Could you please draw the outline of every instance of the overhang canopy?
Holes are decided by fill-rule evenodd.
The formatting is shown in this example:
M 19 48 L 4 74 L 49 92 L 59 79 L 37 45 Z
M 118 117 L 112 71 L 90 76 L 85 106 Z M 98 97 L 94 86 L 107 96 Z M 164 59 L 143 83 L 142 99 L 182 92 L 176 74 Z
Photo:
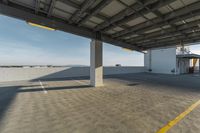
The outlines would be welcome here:
M 24 20 L 30 22 L 50 27 L 59 30 L 90 38 L 100 39 L 105 42 L 118 46 L 139 51 L 157 47 L 170 46 L 186 43 L 192 43 L 200 41 L 200 0 L 0 0 L 0 13 L 9 16 Z
M 177 58 L 186 58 L 190 59 L 197 58 L 198 59 L 199 58 L 200 60 L 200 55 L 194 54 L 180 54 L 182 55 L 177 55 Z

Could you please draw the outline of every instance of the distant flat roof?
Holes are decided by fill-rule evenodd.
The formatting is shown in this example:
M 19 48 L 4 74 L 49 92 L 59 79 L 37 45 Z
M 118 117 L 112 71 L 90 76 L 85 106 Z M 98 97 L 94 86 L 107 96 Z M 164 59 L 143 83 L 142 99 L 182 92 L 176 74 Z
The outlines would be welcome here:
M 200 58 L 200 55 L 196 54 L 183 54 L 181 55 L 177 55 L 177 58 L 191 58 L 189 59 L 194 58 Z
M 45 26 L 58 30 L 60 30 L 93 39 L 98 39 L 111 44 L 122 47 L 140 51 L 152 48 L 179 45 L 180 43 L 186 44 L 195 43 L 200 41 L 200 0 L 125 0 L 0 0 L 0 13 L 9 16 Z

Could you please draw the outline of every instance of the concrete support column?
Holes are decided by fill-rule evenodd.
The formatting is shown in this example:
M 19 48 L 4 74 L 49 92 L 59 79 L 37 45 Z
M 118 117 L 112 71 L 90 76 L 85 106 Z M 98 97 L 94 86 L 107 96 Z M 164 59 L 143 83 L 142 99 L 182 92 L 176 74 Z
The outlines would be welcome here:
M 91 44 L 90 49 L 90 84 L 95 87 L 102 86 L 103 86 L 103 70 L 102 55 L 102 42 L 97 40 L 92 40 L 90 46 Z
M 200 57 L 199 59 L 199 74 L 200 72 Z

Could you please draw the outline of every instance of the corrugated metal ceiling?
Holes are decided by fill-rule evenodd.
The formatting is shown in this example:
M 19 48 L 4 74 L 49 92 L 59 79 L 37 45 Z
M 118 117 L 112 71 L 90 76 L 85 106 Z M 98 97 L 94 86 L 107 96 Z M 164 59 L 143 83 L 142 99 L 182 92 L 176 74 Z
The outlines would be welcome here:
M 94 32 L 99 32 L 113 39 L 121 41 L 128 44 L 133 45 L 141 49 L 145 49 L 167 45 L 171 45 L 171 39 L 170 41 L 165 38 L 165 36 L 173 36 L 178 32 L 181 37 L 175 37 L 173 45 L 176 45 L 178 41 L 183 40 L 181 41 L 190 42 L 189 40 L 198 41 L 199 30 L 195 30 L 197 35 L 192 36 L 187 38 L 188 32 L 183 31 L 190 31 L 194 33 L 194 28 L 200 27 L 197 25 L 190 25 L 197 21 L 200 21 L 200 0 L 154 0 L 150 1 L 148 0 L 144 0 L 143 2 L 135 0 L 97 0 L 92 2 L 91 0 L 26 0 L 7 0 L 7 5 L 24 10 L 20 7 L 22 7 L 35 11 L 36 14 L 44 16 L 47 14 L 49 18 L 58 18 L 65 22 L 69 24 L 76 25 L 78 27 L 85 28 Z M 159 46 L 159 41 L 154 41 L 161 38 L 163 39 Z M 5 4 L 5 0 L 1 0 L 3 4 Z M 81 10 L 85 8 L 84 12 Z M 137 43 L 141 41 L 144 43 Z

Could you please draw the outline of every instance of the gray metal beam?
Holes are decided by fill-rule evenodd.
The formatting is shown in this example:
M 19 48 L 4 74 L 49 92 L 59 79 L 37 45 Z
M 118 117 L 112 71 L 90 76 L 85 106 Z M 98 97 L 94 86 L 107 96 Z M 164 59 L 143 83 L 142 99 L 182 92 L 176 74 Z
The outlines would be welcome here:
M 79 22 L 79 26 L 86 22 L 87 21 L 93 16 L 97 15 L 104 7 L 113 1 L 114 0 L 102 0 L 96 7 L 92 9 L 88 15 Z
M 199 10 L 192 12 L 182 16 L 177 18 L 172 19 L 167 22 L 171 23 L 175 23 L 179 21 L 181 21 L 185 19 L 186 19 L 200 15 L 200 10 Z M 165 22 L 160 22 L 162 23 L 158 23 L 157 25 L 147 27 L 139 30 L 140 31 L 135 31 L 134 34 L 140 34 L 145 32 L 146 31 L 154 29 L 158 26 L 162 26 L 166 25 Z M 134 33 L 129 33 L 129 35 L 126 35 L 120 37 L 125 37 L 133 34 Z M 127 41 L 131 40 L 134 41 L 133 39 L 128 39 Z M 186 27 L 190 25 L 187 25 L 189 24 L 185 25 Z M 192 16 L 191 14 L 192 13 Z
M 141 15 L 138 14 L 132 14 L 128 16 L 127 17 L 124 13 L 124 17 L 121 19 L 113 23 L 110 23 L 110 26 L 105 27 L 103 30 L 103 31 L 107 31 L 111 29 L 115 28 L 115 25 L 120 25 L 126 23 L 131 20 L 135 19 Z M 161 7 L 166 5 L 176 0 L 161 0 L 163 1 L 159 1 L 156 3 L 149 5 L 151 7 L 148 7 L 152 10 L 156 10 Z M 150 12 L 144 8 L 141 8 L 144 10 L 139 10 L 139 13 L 142 14 L 146 14 Z
M 66 23 L 65 21 L 57 20 L 53 18 L 50 18 L 52 19 L 46 17 L 37 15 L 30 12 L 15 8 L 15 7 L 8 6 L 0 2 L 0 13 L 5 15 L 13 17 L 19 19 L 38 24 L 46 26 L 59 30 L 81 36 L 94 39 L 96 38 L 96 34 L 92 30 L 85 28 L 81 27 L 77 27 L 76 25 Z M 116 39 L 112 39 L 112 38 L 104 34 L 102 34 L 102 41 L 118 46 L 135 50 L 141 52 L 139 48 L 133 45 L 120 41 Z
M 168 23 L 173 24 L 172 22 L 174 18 L 174 20 L 180 20 L 181 17 L 179 18 L 176 17 L 186 14 L 190 15 L 187 17 L 191 17 L 191 15 L 192 14 L 188 13 L 199 9 L 200 5 L 200 1 L 197 2 L 192 4 L 187 7 L 182 8 L 170 13 L 163 15 L 163 16 L 162 20 L 161 18 L 156 18 L 151 21 L 153 21 L 158 25 L 152 25 L 152 24 L 148 22 L 144 22 L 144 23 L 133 26 L 130 28 L 126 30 L 124 30 L 113 35 L 115 37 L 125 37 L 130 35 L 135 34 L 135 31 L 139 31 L 140 33 L 143 33 L 144 31 L 140 31 L 141 30 L 142 30 L 147 27 L 150 27 L 147 29 L 149 30 L 157 28 L 161 26 L 167 25 Z M 168 20 L 172 20 L 171 22 L 167 22 L 165 21 L 170 21 Z M 147 31 L 146 29 L 145 32 L 146 31 Z
M 151 45 L 153 46 L 148 46 L 144 47 L 143 51 L 144 50 L 145 50 L 153 48 L 166 47 L 167 45 L 167 47 L 176 45 L 176 46 L 180 45 L 180 40 L 176 40 L 174 41 L 170 41 L 166 43 Z M 184 43 L 184 45 L 194 44 L 196 42 L 200 42 L 200 38 L 199 37 L 195 37 L 191 39 L 184 39 L 183 38 L 182 43 Z
M 35 13 L 37 14 L 39 12 L 40 4 L 40 0 L 35 0 Z
M 187 36 L 190 38 L 185 38 L 185 36 L 183 35 L 176 35 L 176 38 L 175 36 L 173 37 L 168 37 L 164 39 L 157 40 L 153 42 L 144 43 L 138 44 L 138 46 L 142 46 L 142 47 L 146 46 L 150 46 L 151 45 L 152 46 L 158 44 L 167 43 L 173 41 L 180 41 L 186 39 L 184 40 L 189 39 L 191 39 L 195 37 L 199 37 L 200 35 L 200 31 L 196 31 L 198 32 L 187 33 Z
M 79 9 L 80 9 L 80 6 L 76 4 L 76 3 L 71 0 L 57 0 L 68 5 L 74 8 Z
M 58 0 L 56 1 L 60 1 L 68 5 L 69 5 L 74 8 L 78 10 L 80 10 L 81 6 L 79 5 L 78 5 L 72 1 L 70 0 L 65 1 L 67 0 Z M 96 14 L 95 16 L 105 21 L 107 21 L 107 18 L 106 17 L 101 15 L 102 14 Z M 91 14 L 91 12 L 88 12 L 86 9 L 85 13 L 87 14 Z M 63 12 L 65 12 L 64 10 Z
M 69 23 L 71 21 L 76 23 L 76 22 L 80 21 L 80 18 L 83 14 L 90 6 L 96 2 L 97 1 L 91 0 L 85 0 L 81 6 L 81 8 L 74 13 L 76 14 L 73 14 L 69 20 Z
M 177 29 L 178 30 L 181 30 L 183 32 L 190 30 L 193 30 L 195 26 L 196 29 L 196 25 L 197 27 L 199 23 L 200 23 L 198 19 L 197 21 L 195 21 L 187 23 L 187 25 L 183 24 L 183 25 L 176 26 L 178 27 L 176 29 L 172 28 L 168 28 L 164 30 L 167 32 L 159 31 L 158 31 L 150 33 L 144 34 L 144 36 L 140 36 L 136 37 L 126 40 L 128 42 L 136 42 L 141 41 L 147 39 L 153 39 L 166 35 L 174 36 L 173 35 L 178 33 Z
M 2 1 L 6 4 L 8 4 L 8 0 L 4 0 Z
M 100 24 L 95 28 L 97 31 L 102 29 L 118 21 L 123 19 L 124 17 L 132 15 L 134 12 L 135 14 L 135 11 L 131 9 L 134 9 L 138 11 L 143 9 L 144 8 L 139 5 L 140 4 L 135 3 L 130 6 L 130 7 L 123 10 L 109 19 L 109 20 L 104 22 Z M 151 3 L 158 1 L 156 0 L 146 0 L 145 3 L 145 5 L 153 4 Z
M 149 43 L 147 42 L 152 43 L 154 43 L 155 39 L 160 38 L 167 36 L 170 36 L 172 38 L 178 34 L 179 34 L 178 30 L 180 30 L 185 33 L 187 33 L 193 31 L 198 31 L 199 27 L 199 22 L 200 22 L 199 20 L 195 20 L 197 21 L 189 22 L 186 27 L 186 25 L 183 25 L 185 24 L 179 26 L 178 25 L 177 30 L 174 30 L 176 29 L 170 28 L 165 29 L 166 32 L 164 34 L 162 31 L 158 31 L 153 33 L 148 33 L 150 34 L 145 35 L 145 38 L 141 37 L 136 37 L 133 39 L 131 39 L 125 42 L 127 42 L 137 46 L 142 46 L 141 43 L 145 44 L 142 42 Z M 163 40 L 165 39 L 161 39 L 159 40 Z M 188 37 L 190 37 L 189 35 Z M 184 38 L 186 38 L 185 36 Z
M 162 16 L 162 15 L 159 11 L 155 10 L 151 10 L 147 5 L 144 5 L 146 4 L 142 2 L 144 1 L 136 1 L 138 4 L 148 10 L 148 11 L 153 13 L 156 14 L 159 18 L 163 19 Z M 145 14 L 142 14 L 136 10 L 130 7 L 131 10 L 132 10 L 136 13 L 134 14 L 137 14 L 142 17 L 146 19 L 149 23 L 153 23 L 151 24 L 155 25 L 154 20 L 153 22 L 150 18 L 149 20 L 146 16 L 143 15 Z M 127 4 L 120 0 L 118 0 L 119 2 L 128 8 L 129 8 L 129 6 Z M 158 27 L 162 30 L 161 31 L 165 33 L 166 32 L 164 28 L 162 26 Z M 175 30 L 176 28 L 176 26 L 175 26 L 171 24 L 170 24 Z M 182 34 L 184 35 L 183 32 Z
M 9 1 L 9 3 L 16 5 L 19 5 L 20 7 L 24 7 L 33 11 L 35 11 L 35 7 L 25 4 L 21 2 L 15 1 L 11 0 L 13 1 Z M 40 14 L 41 13 L 47 14 L 47 11 L 43 10 L 40 10 Z M 39 1 L 46 6 L 49 5 L 47 4 L 42 1 Z
M 173 32 L 169 32 L 168 34 L 163 34 L 159 35 L 159 34 L 152 36 L 153 37 L 142 39 L 144 40 L 141 39 L 137 41 L 133 41 L 132 42 L 134 44 L 134 42 L 137 42 L 138 45 L 139 43 L 144 41 L 145 39 L 145 42 L 154 42 L 152 41 L 157 40 L 163 38 L 164 39 L 166 37 L 173 37 L 181 33 L 178 32 L 176 31 Z M 198 26 L 193 26 L 195 27 L 191 27 L 180 31 L 187 33 L 198 28 Z M 130 42 L 128 42 L 128 43 L 132 43 Z
M 132 42 L 132 44 L 140 47 L 144 47 L 145 45 L 154 44 L 159 41 L 160 41 L 160 44 L 163 40 L 164 41 L 167 39 L 180 40 L 180 38 L 177 38 L 181 36 L 181 37 L 183 36 L 183 38 L 188 39 L 192 36 L 188 35 L 193 31 L 200 32 L 195 29 L 199 29 L 199 27 L 197 26 L 193 26 L 193 27 L 182 30 L 182 32 L 185 32 L 185 35 L 182 35 L 180 33 L 176 31 L 177 32 L 172 32 L 171 34 L 163 36 L 161 35 L 159 36 L 158 34 L 157 38 L 153 38 L 145 39 L 138 41 L 136 41 Z M 129 43 L 131 43 L 130 41 Z M 188 37 L 185 37 L 186 36 Z M 136 42 L 138 43 L 135 43 Z
M 52 14 L 52 13 L 56 0 L 51 0 L 49 10 L 47 15 L 49 18 Z
M 163 20 L 166 24 L 167 22 L 169 26 L 170 25 L 173 29 L 177 30 L 180 34 L 185 35 L 185 32 L 184 34 L 183 32 L 178 30 L 176 25 L 174 24 L 169 23 L 169 22 L 164 20 L 163 16 L 159 10 L 154 10 L 154 11 L 149 8 L 150 7 L 145 6 L 143 2 L 142 1 L 138 1 L 138 3 L 139 3 L 143 6 L 148 10 L 153 13 L 158 17 L 162 19 L 163 19 Z M 166 32 L 165 29 L 161 26 L 162 27 L 158 27 L 162 29 L 161 30 L 165 33 Z M 153 21 L 152 22 L 154 25 Z M 150 19 L 149 21 L 151 21 Z M 187 36 L 185 36 L 185 37 L 186 37 Z

